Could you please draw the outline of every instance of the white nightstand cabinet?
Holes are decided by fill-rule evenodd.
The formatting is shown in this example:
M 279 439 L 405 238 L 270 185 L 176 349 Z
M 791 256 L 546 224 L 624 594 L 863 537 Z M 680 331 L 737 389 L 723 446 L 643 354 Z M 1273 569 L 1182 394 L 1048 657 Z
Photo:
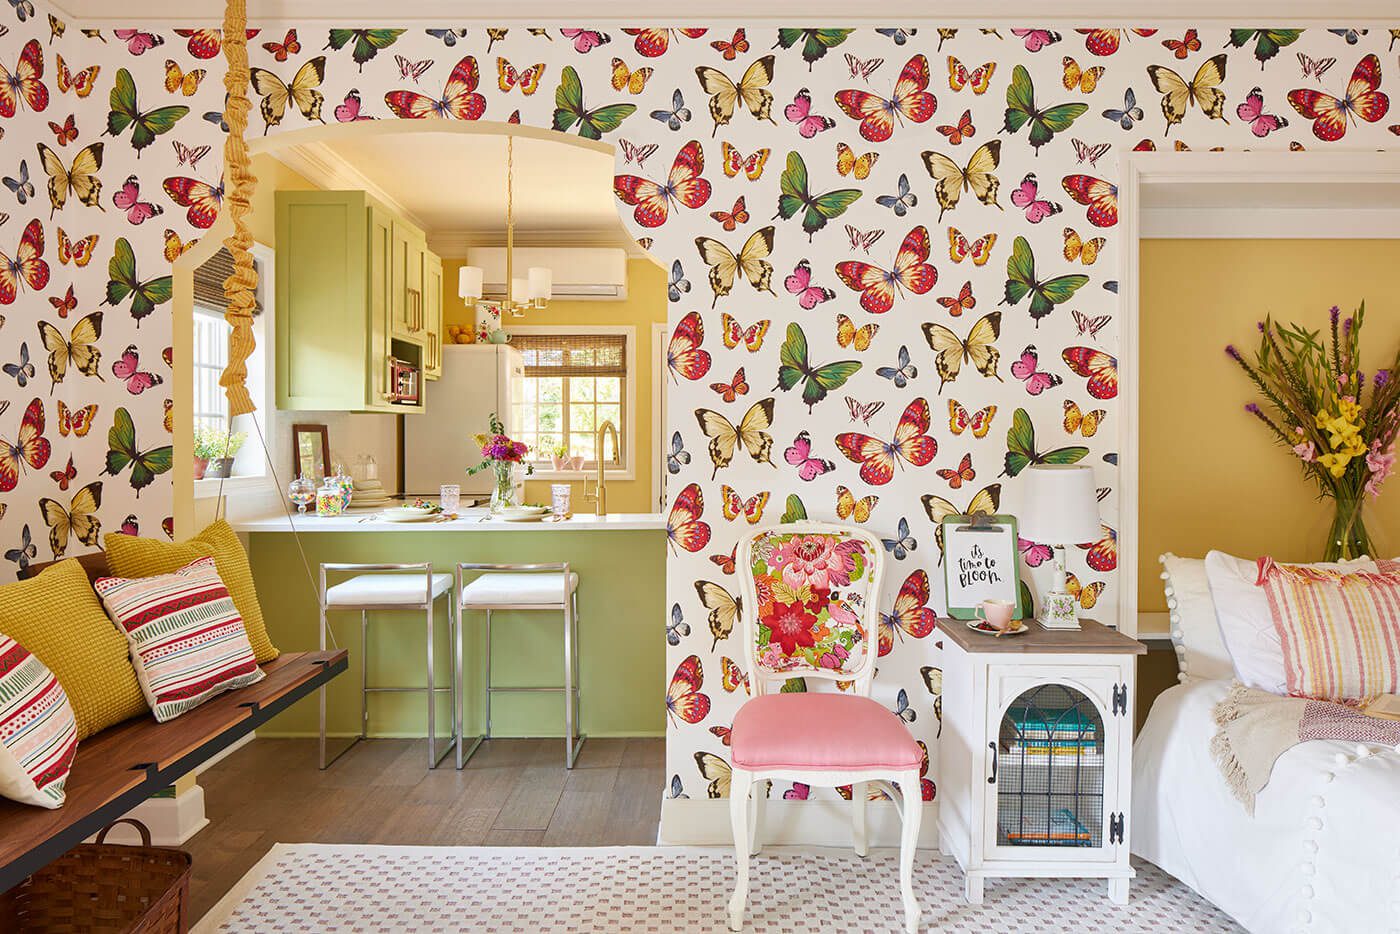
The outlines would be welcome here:
M 1110 900 L 1125 904 L 1133 871 L 1129 863 L 1131 755 L 1136 656 L 1146 651 L 1139 642 L 1090 620 L 1081 620 L 1081 630 L 1046 630 L 1030 620 L 1031 632 L 998 638 L 973 631 L 960 619 L 939 619 L 944 648 L 942 705 L 943 729 L 939 744 L 939 839 L 942 852 L 955 858 L 966 873 L 965 894 L 970 903 L 981 904 L 985 879 L 1005 877 L 1082 877 L 1107 879 Z

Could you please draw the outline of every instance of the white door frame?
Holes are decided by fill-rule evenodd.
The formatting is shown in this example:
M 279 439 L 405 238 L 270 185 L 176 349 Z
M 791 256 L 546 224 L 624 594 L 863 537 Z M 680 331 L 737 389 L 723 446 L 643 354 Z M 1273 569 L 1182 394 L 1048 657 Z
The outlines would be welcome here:
M 1140 244 L 1142 237 L 1142 188 L 1156 184 L 1235 186 L 1262 184 L 1295 186 L 1299 192 L 1326 185 L 1344 185 L 1354 190 L 1359 185 L 1387 186 L 1392 193 L 1400 183 L 1400 151 L 1356 152 L 1245 152 L 1133 152 L 1120 155 L 1118 181 L 1119 223 L 1119 399 L 1122 415 L 1118 420 L 1119 482 L 1119 578 L 1118 627 L 1128 635 L 1137 635 L 1139 466 Z M 1352 210 L 1313 207 L 1309 212 L 1325 223 L 1313 225 L 1313 230 L 1333 230 L 1312 237 L 1338 236 L 1338 227 L 1346 238 L 1378 237 L 1373 225 L 1355 225 Z M 1269 237 L 1265 231 L 1251 232 L 1237 228 L 1226 236 Z M 1396 202 L 1377 197 L 1377 208 L 1394 210 Z M 1278 204 L 1284 210 L 1309 203 L 1301 197 L 1298 205 Z
M 669 396 L 665 382 L 669 373 L 666 363 L 666 353 L 669 328 L 667 322 L 653 322 L 651 330 L 652 390 L 652 469 L 651 502 L 655 512 L 664 512 L 664 483 L 667 467 L 667 458 L 669 441 L 666 434 L 666 403 Z

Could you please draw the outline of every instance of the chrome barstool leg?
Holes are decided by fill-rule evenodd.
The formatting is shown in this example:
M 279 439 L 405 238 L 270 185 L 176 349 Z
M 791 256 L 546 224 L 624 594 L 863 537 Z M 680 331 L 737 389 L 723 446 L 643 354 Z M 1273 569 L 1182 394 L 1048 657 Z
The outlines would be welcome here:
M 426 615 L 426 687 L 425 694 L 427 702 L 427 730 L 428 770 L 435 769 L 438 759 L 436 752 L 435 711 L 436 705 L 434 659 L 434 638 L 435 634 L 434 603 L 430 600 L 427 606 Z
M 578 708 L 578 657 L 577 600 L 575 591 L 564 601 L 565 683 L 564 692 L 566 711 L 566 769 L 572 769 L 585 738 L 582 734 Z M 567 582 L 567 570 L 564 576 Z
M 492 622 L 492 612 L 488 607 L 485 611 L 485 660 L 486 664 L 485 685 L 486 723 L 484 738 L 488 740 L 492 737 L 491 703 L 492 685 L 492 657 L 491 644 Z
M 325 684 L 318 689 L 319 701 L 319 728 L 318 759 L 319 769 L 323 770 L 327 768 L 326 749 L 327 715 L 327 689 Z M 319 647 L 322 652 L 326 651 L 327 635 L 327 625 L 325 599 L 324 572 L 322 572 L 322 583 L 319 601 Z
M 368 628 L 367 611 L 361 610 L 361 650 L 362 654 L 361 667 L 361 696 L 360 729 L 358 739 L 367 739 L 367 730 L 369 714 L 367 701 L 369 692 L 368 681 L 368 667 L 370 654 L 368 650 Z

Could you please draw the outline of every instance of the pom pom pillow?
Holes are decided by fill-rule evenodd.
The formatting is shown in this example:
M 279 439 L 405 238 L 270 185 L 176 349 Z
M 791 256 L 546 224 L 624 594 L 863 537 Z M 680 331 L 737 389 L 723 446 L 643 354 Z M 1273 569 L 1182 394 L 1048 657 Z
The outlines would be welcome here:
M 94 585 L 111 615 L 128 640 L 132 660 L 141 688 L 157 720 L 165 723 L 220 693 L 253 684 L 265 677 L 257 665 L 243 622 L 217 570 L 215 557 L 203 557 L 171 574 L 136 579 L 100 578 Z
M 1162 577 L 1171 619 L 1171 638 L 1179 653 L 1181 674 L 1185 679 L 1231 680 L 1234 676 L 1231 658 L 1223 639 L 1208 581 L 1204 559 L 1182 558 L 1168 552 L 1159 557 L 1164 569 Z
M 51 809 L 59 807 L 65 800 L 65 784 L 77 746 L 77 725 L 72 706 L 57 679 L 40 660 L 12 638 L 0 634 L 0 795 L 17 802 Z

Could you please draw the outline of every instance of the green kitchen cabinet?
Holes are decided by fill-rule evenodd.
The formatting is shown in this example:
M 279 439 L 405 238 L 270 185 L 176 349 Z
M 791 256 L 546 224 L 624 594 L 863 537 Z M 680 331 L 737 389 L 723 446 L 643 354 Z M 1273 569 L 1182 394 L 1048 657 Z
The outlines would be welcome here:
M 408 250 L 399 251 L 401 233 L 406 245 L 413 240 L 402 221 L 362 191 L 279 191 L 275 193 L 277 249 L 276 304 L 276 368 L 277 404 L 280 409 L 409 413 L 422 412 L 422 404 L 394 403 L 390 398 L 389 363 L 391 357 L 422 365 L 427 354 L 423 334 L 405 333 L 394 327 L 392 316 L 409 307 L 407 268 L 396 272 L 396 259 L 407 261 Z
M 426 353 L 424 369 L 424 379 L 436 380 L 441 374 L 443 355 L 443 267 L 441 258 L 426 250 L 423 259 L 424 294 Z

